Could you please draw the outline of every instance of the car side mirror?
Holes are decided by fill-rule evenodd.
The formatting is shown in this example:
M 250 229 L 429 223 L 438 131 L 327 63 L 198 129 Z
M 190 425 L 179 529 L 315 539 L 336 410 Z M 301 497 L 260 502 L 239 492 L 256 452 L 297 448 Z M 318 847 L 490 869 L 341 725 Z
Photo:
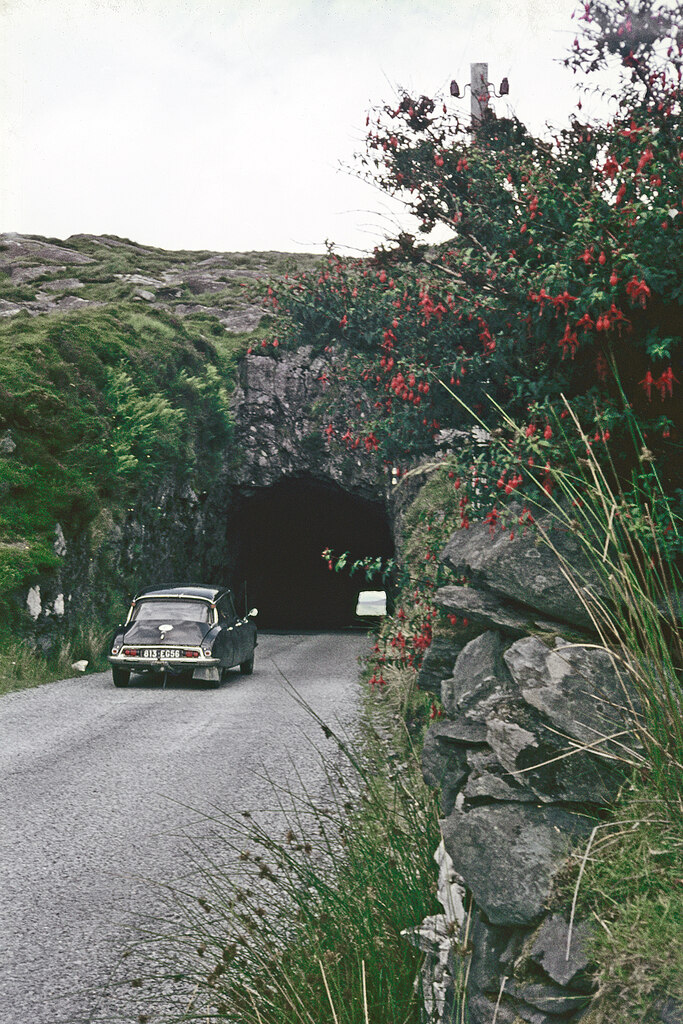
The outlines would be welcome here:
M 258 609 L 256 608 L 252 608 L 247 614 L 248 619 L 249 618 L 256 618 L 258 615 Z

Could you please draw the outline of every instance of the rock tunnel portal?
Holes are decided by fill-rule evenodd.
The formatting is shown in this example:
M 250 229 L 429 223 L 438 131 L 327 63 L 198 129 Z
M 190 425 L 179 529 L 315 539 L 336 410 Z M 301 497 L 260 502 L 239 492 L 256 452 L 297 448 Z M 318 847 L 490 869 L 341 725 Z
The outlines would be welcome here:
M 337 554 L 349 551 L 349 562 L 368 556 L 393 557 L 394 546 L 385 505 L 350 494 L 337 485 L 308 478 L 287 478 L 270 487 L 260 489 L 243 498 L 235 515 L 228 540 L 236 557 L 233 575 L 233 589 L 240 595 L 246 581 L 248 605 L 259 608 L 259 628 L 302 629 L 338 629 L 358 623 L 354 613 L 359 590 L 382 589 L 381 581 L 367 582 L 364 575 L 330 571 L 321 553 L 328 546 Z

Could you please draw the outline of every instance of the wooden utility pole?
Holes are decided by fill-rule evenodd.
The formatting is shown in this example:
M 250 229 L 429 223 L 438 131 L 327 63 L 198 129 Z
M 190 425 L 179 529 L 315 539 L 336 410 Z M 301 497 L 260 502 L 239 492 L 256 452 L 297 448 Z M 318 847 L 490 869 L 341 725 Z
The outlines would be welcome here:
M 488 108 L 489 98 L 488 63 L 472 63 L 470 66 L 471 112 L 472 127 L 476 127 L 481 124 Z

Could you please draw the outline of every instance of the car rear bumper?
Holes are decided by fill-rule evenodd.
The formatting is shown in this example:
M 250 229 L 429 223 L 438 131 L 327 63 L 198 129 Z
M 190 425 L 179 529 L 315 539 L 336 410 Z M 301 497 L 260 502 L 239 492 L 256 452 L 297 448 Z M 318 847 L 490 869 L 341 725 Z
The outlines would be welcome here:
M 147 658 L 136 656 L 108 655 L 108 660 L 113 667 L 125 669 L 132 671 L 178 671 L 218 669 L 221 662 L 216 658 L 208 658 L 204 656 L 191 658 L 181 657 L 169 659 Z M 198 675 L 197 678 L 207 678 L 202 675 Z

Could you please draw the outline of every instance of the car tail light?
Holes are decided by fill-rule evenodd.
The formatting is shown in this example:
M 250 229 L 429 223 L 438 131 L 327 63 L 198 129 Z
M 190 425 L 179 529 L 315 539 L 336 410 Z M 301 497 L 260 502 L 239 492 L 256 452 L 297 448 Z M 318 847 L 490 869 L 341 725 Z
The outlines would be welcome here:
M 212 653 L 211 649 L 209 648 L 204 648 L 204 653 L 205 657 L 211 657 Z
M 138 655 L 138 650 L 135 648 L 124 648 L 123 652 L 124 656 L 135 657 Z
M 196 658 L 200 657 L 200 652 L 193 650 L 185 650 L 183 653 L 185 657 L 190 658 Z
M 111 654 L 113 655 L 117 655 L 119 652 L 120 648 L 118 647 L 113 647 L 111 650 Z

